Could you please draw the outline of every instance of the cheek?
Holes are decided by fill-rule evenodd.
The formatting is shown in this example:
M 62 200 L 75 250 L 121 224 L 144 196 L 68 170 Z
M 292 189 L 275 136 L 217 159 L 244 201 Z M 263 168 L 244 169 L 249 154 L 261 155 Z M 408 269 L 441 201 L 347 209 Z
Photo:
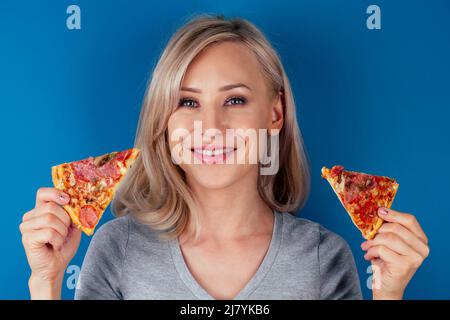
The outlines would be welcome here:
M 174 112 L 169 118 L 168 123 L 168 127 L 169 133 L 174 130 L 177 129 L 189 129 L 190 125 L 192 121 L 189 116 L 187 116 L 180 112 Z
M 168 132 L 169 144 L 172 145 L 175 143 L 172 138 L 175 137 L 185 136 L 189 132 L 192 127 L 193 120 L 186 116 L 180 113 L 174 112 L 170 117 L 168 121 L 168 126 L 167 128 Z
M 271 117 L 270 111 L 268 107 L 264 105 L 264 106 L 253 105 L 246 110 L 231 110 L 235 112 L 229 112 L 227 116 L 228 123 L 229 127 L 236 128 L 244 128 L 242 129 L 250 128 L 259 129 L 263 128 L 267 128 L 270 123 Z

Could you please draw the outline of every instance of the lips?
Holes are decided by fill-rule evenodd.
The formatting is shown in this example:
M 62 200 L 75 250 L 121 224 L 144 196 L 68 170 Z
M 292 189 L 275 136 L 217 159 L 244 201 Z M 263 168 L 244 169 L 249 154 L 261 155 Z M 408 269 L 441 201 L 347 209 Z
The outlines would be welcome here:
M 196 158 L 200 160 L 203 163 L 207 164 L 220 163 L 224 163 L 227 158 L 236 150 L 236 148 L 230 147 L 225 147 L 217 145 L 203 145 L 205 146 L 190 148 Z

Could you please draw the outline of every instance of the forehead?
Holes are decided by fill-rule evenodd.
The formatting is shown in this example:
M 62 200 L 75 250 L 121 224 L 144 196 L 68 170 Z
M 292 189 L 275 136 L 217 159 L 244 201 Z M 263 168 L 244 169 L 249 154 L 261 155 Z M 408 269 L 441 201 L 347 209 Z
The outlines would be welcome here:
M 260 63 L 252 52 L 242 43 L 228 41 L 209 46 L 205 49 L 192 61 L 187 70 L 183 81 L 183 85 L 206 88 L 210 87 L 212 88 L 234 83 L 243 83 L 249 86 L 253 89 L 253 87 L 257 88 L 264 85 L 264 81 L 262 76 Z

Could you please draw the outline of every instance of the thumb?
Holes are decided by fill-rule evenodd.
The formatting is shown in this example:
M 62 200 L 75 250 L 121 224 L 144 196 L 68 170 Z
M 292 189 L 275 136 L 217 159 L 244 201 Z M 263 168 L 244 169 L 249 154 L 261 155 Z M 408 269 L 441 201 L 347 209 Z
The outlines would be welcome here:
M 404 214 L 386 207 L 379 207 L 377 213 L 379 217 L 388 222 L 394 222 L 402 224 L 402 225 L 406 223 L 407 218 L 406 214 Z

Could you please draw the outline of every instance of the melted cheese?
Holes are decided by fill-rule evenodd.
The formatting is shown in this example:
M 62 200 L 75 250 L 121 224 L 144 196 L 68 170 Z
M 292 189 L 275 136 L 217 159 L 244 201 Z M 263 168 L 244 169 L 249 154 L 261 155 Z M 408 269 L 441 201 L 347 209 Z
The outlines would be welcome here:
M 338 183 L 336 183 L 336 187 L 337 191 L 343 193 L 345 188 L 345 178 L 342 174 L 341 177 L 341 181 L 338 185 Z
M 127 170 L 127 169 L 123 164 L 123 163 L 119 161 L 118 164 L 120 170 L 120 174 L 122 175 L 126 175 L 125 174 Z
M 70 186 L 75 186 L 76 182 L 73 172 L 72 174 L 72 171 L 69 177 L 69 182 Z

